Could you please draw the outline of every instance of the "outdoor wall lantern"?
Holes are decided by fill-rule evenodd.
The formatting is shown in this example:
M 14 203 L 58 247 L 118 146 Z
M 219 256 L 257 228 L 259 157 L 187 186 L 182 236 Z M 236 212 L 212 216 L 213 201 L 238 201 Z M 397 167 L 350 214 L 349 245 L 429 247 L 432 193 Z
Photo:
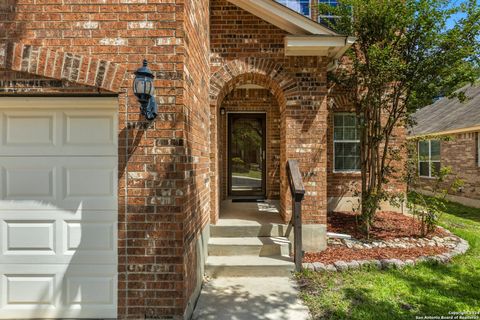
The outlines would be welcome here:
M 225 115 L 226 113 L 226 109 L 223 107 L 220 108 L 220 113 L 221 115 Z
M 146 59 L 143 62 L 143 66 L 136 71 L 135 74 L 134 84 L 133 87 L 134 93 L 137 97 L 141 105 L 141 114 L 148 120 L 152 120 L 156 118 L 157 114 L 157 106 L 154 95 L 155 88 L 153 82 L 154 76 L 150 69 L 147 66 L 148 63 Z

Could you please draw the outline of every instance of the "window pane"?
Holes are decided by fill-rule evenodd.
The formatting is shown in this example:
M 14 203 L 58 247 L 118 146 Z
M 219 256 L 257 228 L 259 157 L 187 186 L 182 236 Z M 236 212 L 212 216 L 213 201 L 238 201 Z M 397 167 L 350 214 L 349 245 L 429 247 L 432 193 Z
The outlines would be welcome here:
M 343 156 L 344 154 L 344 143 L 335 143 L 335 156 Z
M 429 162 L 420 162 L 419 169 L 419 174 L 420 176 L 429 177 L 429 171 L 430 167 L 429 166 Z
M 440 141 L 438 140 L 431 140 L 431 160 L 440 160 Z
M 356 157 L 355 160 L 355 166 L 357 167 L 354 167 L 358 170 L 362 169 L 361 168 L 361 166 L 360 157 Z
M 359 156 L 359 143 L 344 143 L 344 155 L 347 156 Z
M 355 114 L 340 114 L 334 114 L 334 138 L 336 141 L 343 140 L 351 140 L 356 141 L 360 140 L 360 129 L 356 127 L 357 120 Z
M 351 115 L 349 114 L 344 116 L 344 124 L 345 126 L 354 127 L 356 126 L 356 117 L 355 115 Z
M 440 162 L 432 162 L 431 168 L 432 172 L 432 176 L 438 176 L 439 171 L 440 173 L 440 169 L 441 165 Z
M 346 170 L 360 170 L 360 144 L 356 142 L 345 143 L 341 142 L 335 142 L 335 170 L 339 171 Z
M 421 160 L 425 160 L 425 161 L 429 160 L 429 142 L 427 141 L 419 141 L 419 151 L 418 149 L 419 155 L 419 159 Z
M 343 128 L 341 127 L 335 127 L 334 130 L 334 140 L 343 140 Z
M 356 129 L 356 140 L 359 140 L 360 142 L 361 138 L 361 128 L 359 127 L 357 128 Z
M 337 157 L 336 155 L 335 160 L 335 170 L 344 170 L 344 162 L 343 160 L 344 158 L 340 156 Z
M 358 161 L 356 160 L 359 158 L 355 157 L 345 157 L 344 160 L 344 169 L 347 170 L 356 170 L 358 169 L 357 165 Z
M 310 0 L 276 0 L 276 1 L 301 14 L 306 16 L 310 16 Z
M 334 127 L 339 127 L 343 126 L 343 115 L 339 114 L 335 114 L 337 115 L 334 115 Z
M 344 130 L 344 140 L 356 140 L 356 128 L 352 127 L 346 127 Z

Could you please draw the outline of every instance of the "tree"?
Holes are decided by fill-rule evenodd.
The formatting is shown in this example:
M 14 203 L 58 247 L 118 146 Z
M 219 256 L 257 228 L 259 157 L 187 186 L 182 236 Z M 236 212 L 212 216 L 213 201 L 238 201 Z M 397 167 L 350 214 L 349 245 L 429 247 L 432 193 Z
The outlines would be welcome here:
M 461 85 L 474 82 L 479 76 L 480 44 L 480 10 L 475 0 L 455 6 L 444 0 L 340 0 L 337 6 L 320 5 L 320 11 L 338 17 L 327 21 L 341 34 L 356 36 L 356 42 L 347 53 L 339 68 L 330 74 L 332 86 L 341 86 L 348 93 L 355 110 L 361 135 L 361 190 L 359 190 L 361 206 L 361 220 L 368 237 L 376 213 L 382 201 L 394 201 L 399 196 L 387 191 L 385 187 L 396 172 L 393 162 L 400 159 L 401 151 L 393 147 L 391 141 L 392 131 L 399 126 L 405 126 L 411 123 L 411 114 L 420 107 L 430 104 L 437 96 L 454 96 L 463 97 L 461 92 L 455 92 Z M 463 17 L 451 28 L 447 28 L 447 21 L 453 14 L 463 13 Z

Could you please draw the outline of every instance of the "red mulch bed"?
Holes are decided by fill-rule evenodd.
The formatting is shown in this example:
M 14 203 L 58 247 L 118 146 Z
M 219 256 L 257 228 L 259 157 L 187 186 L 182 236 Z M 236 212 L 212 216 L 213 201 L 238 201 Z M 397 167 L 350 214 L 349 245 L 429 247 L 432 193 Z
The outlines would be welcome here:
M 353 260 L 392 259 L 394 258 L 404 260 L 417 258 L 420 256 L 426 256 L 437 255 L 449 251 L 444 247 L 418 247 L 405 249 L 401 248 L 383 248 L 361 249 L 349 248 L 341 246 L 330 246 L 324 251 L 315 253 L 311 252 L 305 253 L 304 262 L 321 262 L 325 264 L 330 264 L 336 261 L 342 260 L 347 262 Z M 413 217 L 391 212 L 382 212 L 377 214 L 370 235 L 370 240 L 385 240 L 406 237 L 420 238 L 420 223 Z M 356 217 L 355 213 L 343 212 L 336 212 L 327 216 L 327 230 L 330 232 L 348 234 L 357 239 L 366 239 L 365 234 L 361 232 L 357 226 Z M 435 236 L 443 237 L 448 235 L 442 230 L 437 228 L 428 238 Z
M 370 233 L 370 238 L 383 240 L 406 237 L 420 237 L 420 223 L 413 217 L 391 212 L 381 212 L 376 215 L 375 220 Z M 357 226 L 356 218 L 359 215 L 349 212 L 335 212 L 327 216 L 327 230 L 331 232 L 348 234 L 357 239 L 366 239 L 365 234 L 361 232 Z M 442 237 L 446 236 L 446 233 L 442 229 L 437 229 L 427 237 L 437 236 Z
M 448 249 L 444 247 L 426 247 L 405 249 L 399 248 L 383 248 L 361 249 L 351 249 L 344 247 L 329 247 L 324 251 L 316 253 L 306 252 L 304 258 L 304 262 L 320 262 L 326 264 L 331 264 L 337 261 L 341 260 L 346 262 L 354 260 L 370 260 L 374 259 L 378 260 L 385 259 L 392 259 L 394 258 L 404 260 L 417 258 L 420 256 L 428 256 L 441 254 L 447 252 Z

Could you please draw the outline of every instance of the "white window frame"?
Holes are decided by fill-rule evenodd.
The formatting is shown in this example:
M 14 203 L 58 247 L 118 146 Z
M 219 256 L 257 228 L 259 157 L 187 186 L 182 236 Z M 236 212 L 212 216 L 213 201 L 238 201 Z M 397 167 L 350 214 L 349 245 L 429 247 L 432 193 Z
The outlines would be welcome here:
M 300 11 L 300 12 L 293 9 L 288 6 L 288 3 L 289 1 L 296 2 L 295 0 L 287 0 L 279 1 L 275 0 L 275 1 L 284 6 L 302 15 L 302 16 L 306 16 Z M 309 8 L 308 18 L 312 19 L 312 2 L 310 1 L 308 1 L 308 10 Z M 299 2 L 300 5 L 300 0 L 298 0 Z M 285 2 L 285 4 L 282 3 Z
M 433 139 L 429 139 L 429 140 L 418 141 L 417 148 L 417 153 L 418 153 L 417 158 L 418 176 L 424 178 L 435 178 L 435 175 L 432 175 L 432 164 L 437 162 L 441 165 L 441 140 Z M 432 160 L 431 149 L 432 151 L 431 144 L 432 141 L 439 141 L 440 149 L 440 160 Z M 422 142 L 426 142 L 428 141 L 428 160 L 420 160 L 420 143 Z M 428 162 L 428 171 L 429 175 L 428 176 L 424 175 L 421 175 L 420 166 L 421 161 L 422 162 Z
M 334 113 L 333 114 L 333 120 L 332 118 L 333 124 L 332 126 L 333 128 L 332 138 L 333 142 L 333 162 L 332 160 L 333 168 L 333 172 L 336 173 L 361 173 L 361 168 L 357 169 L 336 169 L 335 165 L 336 153 L 335 147 L 336 143 L 336 142 L 349 143 L 359 143 L 360 145 L 360 139 L 356 140 L 336 140 L 335 137 L 335 127 L 334 123 L 335 123 L 334 119 L 336 115 L 352 115 L 356 117 L 356 113 L 346 112 L 336 112 Z

